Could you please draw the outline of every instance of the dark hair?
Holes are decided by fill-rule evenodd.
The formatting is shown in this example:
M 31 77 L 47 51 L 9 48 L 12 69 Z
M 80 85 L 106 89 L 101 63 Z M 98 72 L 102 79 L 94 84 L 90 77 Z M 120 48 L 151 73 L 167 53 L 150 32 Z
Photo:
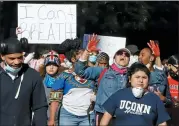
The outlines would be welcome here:
M 71 60 L 72 58 L 76 58 L 76 56 L 78 52 L 78 50 L 71 50 L 67 52 L 66 51 L 65 55 L 67 59 L 71 62 L 73 62 Z
M 2 42 L 0 44 L 0 53 L 3 55 L 15 53 L 21 53 L 25 51 L 25 53 L 28 49 L 28 40 L 25 38 L 21 38 L 20 41 L 16 38 L 15 37 L 11 37 L 7 39 L 6 39 Z
M 44 78 L 46 74 L 46 67 L 47 66 L 44 65 L 40 66 L 39 70 L 40 76 Z M 59 66 L 58 69 L 58 71 L 56 75 L 57 76 L 64 71 L 68 69 L 62 66 Z
M 141 71 L 145 72 L 149 79 L 150 77 L 150 71 L 149 70 L 144 64 L 136 62 L 135 64 L 134 62 L 128 70 L 128 74 L 127 72 L 128 76 L 128 80 L 127 87 L 130 87 L 131 85 L 129 82 L 129 77 L 130 79 L 132 75 L 139 71 Z
M 179 61 L 178 57 L 179 55 L 177 54 L 170 56 L 168 60 L 168 64 L 175 65 L 179 65 Z

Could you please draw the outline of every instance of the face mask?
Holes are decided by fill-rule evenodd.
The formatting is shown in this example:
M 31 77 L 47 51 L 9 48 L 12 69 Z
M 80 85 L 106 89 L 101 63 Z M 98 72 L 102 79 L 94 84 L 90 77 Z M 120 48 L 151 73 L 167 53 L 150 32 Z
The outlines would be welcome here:
M 135 97 L 137 98 L 141 98 L 144 92 L 144 89 L 140 87 L 135 87 L 137 88 L 132 88 L 132 92 Z
M 93 55 L 92 55 L 90 56 L 89 57 L 89 61 L 95 63 L 97 59 L 97 56 Z
M 173 70 L 169 70 L 169 74 L 172 78 L 173 79 L 177 81 L 179 81 L 179 75 L 176 74 Z
M 5 68 L 6 71 L 12 73 L 12 74 L 16 74 L 20 71 L 22 67 L 15 69 L 11 67 L 6 63 Z

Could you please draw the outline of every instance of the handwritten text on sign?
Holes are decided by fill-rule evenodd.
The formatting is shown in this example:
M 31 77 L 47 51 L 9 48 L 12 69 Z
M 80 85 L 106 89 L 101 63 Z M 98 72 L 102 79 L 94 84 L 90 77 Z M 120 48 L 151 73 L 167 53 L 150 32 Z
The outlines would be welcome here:
M 76 36 L 76 6 L 74 3 L 73 5 L 67 4 L 59 4 L 55 5 L 51 4 L 18 4 L 18 24 L 22 29 L 23 33 L 17 37 L 20 37 L 18 38 L 24 37 L 28 38 L 29 42 L 30 43 L 49 44 L 59 44 L 65 40 L 65 39 L 69 39 L 77 37 Z

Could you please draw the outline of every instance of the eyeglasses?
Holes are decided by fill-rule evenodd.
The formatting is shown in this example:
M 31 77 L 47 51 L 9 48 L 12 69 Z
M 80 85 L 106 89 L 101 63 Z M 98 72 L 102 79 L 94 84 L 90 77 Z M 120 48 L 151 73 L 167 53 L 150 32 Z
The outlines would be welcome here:
M 130 57 L 130 54 L 124 51 L 119 51 L 115 54 L 118 55 L 123 55 L 123 53 L 126 57 Z

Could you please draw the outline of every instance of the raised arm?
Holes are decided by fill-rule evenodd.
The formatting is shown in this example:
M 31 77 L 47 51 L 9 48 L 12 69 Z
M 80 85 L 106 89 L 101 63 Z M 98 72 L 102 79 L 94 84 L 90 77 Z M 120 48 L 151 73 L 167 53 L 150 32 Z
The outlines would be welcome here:
M 99 76 L 103 69 L 104 68 L 96 67 L 88 67 L 87 65 L 87 61 L 89 56 L 92 51 L 100 50 L 98 48 L 97 50 L 97 45 L 100 40 L 98 38 L 97 40 L 97 35 L 92 34 L 94 35 L 90 36 L 89 37 L 89 41 L 85 51 L 83 53 L 79 60 L 75 65 L 75 73 L 80 76 L 86 79 L 94 80 L 98 79 Z

